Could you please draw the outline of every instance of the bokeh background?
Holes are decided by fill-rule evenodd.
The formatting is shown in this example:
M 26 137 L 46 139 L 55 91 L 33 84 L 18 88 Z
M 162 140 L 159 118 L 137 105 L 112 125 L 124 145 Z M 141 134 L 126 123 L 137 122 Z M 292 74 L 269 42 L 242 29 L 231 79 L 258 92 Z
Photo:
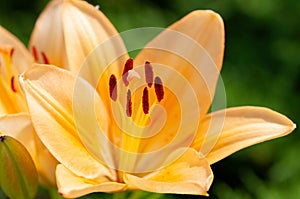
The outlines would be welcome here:
M 294 0 L 211 0 L 146 0 L 142 1 L 134 0 L 93 0 L 89 3 L 100 5 L 100 9 L 106 14 L 119 31 L 140 27 L 166 27 L 182 17 L 190 11 L 198 9 L 211 9 L 218 12 L 224 19 L 226 31 L 226 43 L 224 63 L 221 74 L 224 82 L 227 96 L 227 106 L 253 105 L 269 107 L 286 115 L 299 125 L 300 105 L 300 0 Z M 300 198 L 300 142 L 299 129 L 296 129 L 293 133 L 285 137 L 256 145 L 236 153 L 212 166 L 215 175 L 215 179 L 209 193 L 211 198 L 231 199 L 238 198 L 246 199 L 251 198 L 267 199 Z M 44 0 L 0 0 L 0 24 L 14 34 L 27 45 L 32 30 L 36 19 L 48 1 Z M 133 197 L 142 198 L 202 198 L 201 196 L 161 195 L 157 194 L 151 195 L 145 193 L 138 193 Z M 104 197 L 111 198 L 108 194 L 93 194 L 84 198 L 100 198 Z M 41 189 L 37 198 L 47 199 L 48 197 L 45 191 Z M 125 197 L 121 195 L 114 195 L 114 198 Z M 0 192 L 0 199 L 4 197 Z

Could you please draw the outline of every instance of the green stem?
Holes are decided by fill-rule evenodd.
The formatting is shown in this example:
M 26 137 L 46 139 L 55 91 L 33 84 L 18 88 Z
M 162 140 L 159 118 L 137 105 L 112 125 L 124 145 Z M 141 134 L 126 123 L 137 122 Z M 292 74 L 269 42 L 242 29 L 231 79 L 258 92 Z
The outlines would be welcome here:
M 50 198 L 53 199 L 64 199 L 60 194 L 59 196 L 58 190 L 54 188 L 50 189 L 49 190 Z

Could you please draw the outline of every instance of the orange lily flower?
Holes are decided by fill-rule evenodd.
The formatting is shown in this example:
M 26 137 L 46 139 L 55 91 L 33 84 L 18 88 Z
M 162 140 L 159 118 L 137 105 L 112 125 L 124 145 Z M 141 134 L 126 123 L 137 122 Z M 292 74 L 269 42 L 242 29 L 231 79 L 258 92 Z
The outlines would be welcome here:
M 118 32 L 112 28 L 105 26 L 107 19 L 98 12 L 96 8 L 83 1 L 71 1 L 57 0 L 49 3 L 37 20 L 30 39 L 29 52 L 26 48 L 16 37 L 0 26 L 0 65 L 1 69 L 0 88 L 2 93 L 0 99 L 0 114 L 4 114 L 0 118 L 0 129 L 9 135 L 13 136 L 24 144 L 31 155 L 39 171 L 42 184 L 55 184 L 54 172 L 57 162 L 46 149 L 35 134 L 34 130 L 30 125 L 30 117 L 27 113 L 27 106 L 25 100 L 20 91 L 19 85 L 16 81 L 18 75 L 30 67 L 35 62 L 47 64 L 52 64 L 77 72 L 79 67 L 82 63 L 87 55 L 101 42 L 109 36 Z M 12 129 L 9 127 L 12 120 L 19 124 L 16 128 Z M 86 33 L 81 27 L 85 25 L 86 29 L 92 29 Z M 85 43 L 84 47 L 80 47 L 80 43 Z M 65 35 L 72 35 L 75 37 L 65 37 Z M 24 131 L 24 125 L 27 132 Z M 81 41 L 78 43 L 73 41 Z M 76 20 L 71 19 L 76 17 Z
M 33 62 L 32 56 L 22 43 L 14 36 L 6 30 L 0 26 L 0 68 L 1 66 L 0 81 L 1 94 L 0 101 L 0 130 L 4 133 L 13 137 L 21 142 L 26 148 L 30 154 L 38 170 L 41 183 L 48 185 L 54 185 L 55 183 L 54 173 L 57 162 L 54 158 L 43 145 L 36 135 L 36 134 L 32 126 L 31 120 L 27 108 L 26 101 L 18 86 L 18 75 L 31 66 Z
M 213 174 L 210 165 L 236 151 L 253 144 L 288 134 L 296 127 L 287 117 L 269 109 L 260 107 L 236 107 L 209 113 L 208 110 L 211 105 L 217 81 L 222 64 L 224 45 L 224 29 L 221 17 L 212 11 L 194 11 L 169 27 L 148 44 L 138 55 L 135 60 L 129 58 L 122 42 L 118 36 L 103 42 L 85 61 L 78 76 L 68 71 L 49 65 L 36 64 L 20 77 L 20 84 L 25 93 L 33 124 L 40 139 L 59 162 L 56 171 L 56 178 L 59 191 L 65 198 L 72 198 L 95 192 L 117 192 L 129 189 L 138 189 L 152 192 L 206 195 L 213 179 Z M 107 19 L 98 10 L 96 15 L 104 20 L 108 32 L 116 31 Z M 61 64 L 72 63 L 67 60 Z M 74 65 L 81 63 L 76 61 Z
M 26 69 L 30 67 L 33 62 L 33 60 L 30 54 L 22 43 L 15 37 L 6 30 L 0 26 L 0 65 L 1 69 L 0 78 L 0 85 L 2 96 L 6 96 L 0 98 L 0 113 L 3 114 L 16 113 L 20 112 L 27 111 L 27 109 L 25 101 L 18 90 L 17 84 L 15 83 L 18 74 L 22 73 Z

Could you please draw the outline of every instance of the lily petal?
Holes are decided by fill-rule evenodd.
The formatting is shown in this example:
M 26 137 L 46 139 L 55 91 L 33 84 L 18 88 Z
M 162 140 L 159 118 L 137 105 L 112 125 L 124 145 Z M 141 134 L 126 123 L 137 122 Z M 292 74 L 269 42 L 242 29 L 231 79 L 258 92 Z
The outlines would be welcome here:
M 17 38 L 1 26 L 0 27 L 0 46 L 4 45 L 8 45 L 12 47 L 14 50 L 13 54 L 12 61 L 16 67 L 18 73 L 20 73 L 22 72 L 29 67 L 30 67 L 33 62 L 33 58 L 26 48 L 22 42 L 17 39 L 19 38 Z
M 212 182 L 213 178 L 213 174 L 209 165 L 205 158 L 200 158 L 199 154 L 195 150 L 191 149 L 187 149 L 187 151 L 178 159 L 170 165 L 165 167 L 161 170 L 147 175 L 148 176 L 140 177 L 129 174 L 125 174 L 125 181 L 131 189 L 139 189 L 152 192 L 163 193 L 191 194 L 203 195 L 207 195 L 207 192 Z
M 118 34 L 117 30 L 113 26 L 103 13 L 85 1 L 73 1 L 57 0 L 49 3 L 46 8 L 40 16 L 37 21 L 32 34 L 29 45 L 31 49 L 36 48 L 40 60 L 42 52 L 47 56 L 49 63 L 65 68 L 73 72 L 78 72 L 85 59 L 97 46 L 106 41 L 111 37 Z M 122 49 L 122 53 L 126 52 L 125 47 L 120 37 L 113 45 L 104 45 L 110 47 L 102 51 L 101 55 L 106 58 L 94 66 L 90 67 L 96 68 L 100 67 L 104 68 L 120 55 L 117 56 L 118 49 Z M 43 63 L 43 59 L 38 61 Z
M 285 116 L 272 110 L 267 108 L 246 106 L 247 107 L 236 107 L 214 112 L 209 115 L 199 124 L 203 126 L 198 135 L 203 138 L 206 134 L 207 135 L 204 141 L 196 140 L 193 147 L 196 148 L 205 154 L 210 164 L 212 164 L 222 159 L 239 150 L 257 143 L 283 136 L 292 132 L 295 126 L 292 121 Z M 204 147 L 211 146 L 204 144 L 207 142 L 212 142 L 213 139 L 216 142 L 212 149 L 208 149 Z M 203 143 L 202 147 L 196 143 Z M 220 124 L 224 128 L 219 128 Z
M 38 135 L 41 140 L 57 160 L 63 164 L 76 175 L 92 179 L 99 177 L 108 176 L 112 178 L 110 171 L 104 166 L 94 159 L 84 146 L 78 136 L 73 115 L 72 109 L 73 91 L 76 77 L 67 71 L 51 65 L 42 65 L 36 64 L 23 75 L 20 81 L 23 89 L 25 93 L 34 126 Z M 78 84 L 84 88 L 88 85 L 82 81 Z
M 224 27 L 222 19 L 220 16 L 212 11 L 206 10 L 199 10 L 191 13 L 169 27 L 150 42 L 146 46 L 138 55 L 136 59 L 136 64 L 141 65 L 148 61 L 160 67 L 165 66 L 173 68 L 178 74 L 182 74 L 190 83 L 194 90 L 200 106 L 200 111 L 201 115 L 205 115 L 208 110 L 213 98 L 217 81 L 222 64 L 224 47 Z M 172 76 L 163 80 L 165 85 L 173 81 Z
M 119 183 L 110 181 L 108 180 L 104 180 L 100 182 L 85 179 L 75 175 L 69 170 L 61 164 L 60 163 L 57 167 L 56 171 L 57 181 L 58 190 L 61 195 L 66 198 L 76 198 L 90 193 L 97 192 L 115 192 L 124 190 L 127 186 L 126 184 Z

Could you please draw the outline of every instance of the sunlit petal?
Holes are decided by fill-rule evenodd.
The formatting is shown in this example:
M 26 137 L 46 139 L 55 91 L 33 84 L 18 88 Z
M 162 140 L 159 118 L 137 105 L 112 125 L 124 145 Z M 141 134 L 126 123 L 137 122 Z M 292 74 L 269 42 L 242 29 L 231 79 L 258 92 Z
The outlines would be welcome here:
M 210 165 L 222 159 L 239 150 L 254 144 L 286 135 L 290 133 L 295 128 L 295 124 L 285 116 L 267 108 L 259 107 L 236 107 L 214 112 L 206 117 L 201 123 L 203 127 L 199 132 L 199 138 L 195 142 L 194 147 L 205 153 Z M 214 139 L 216 142 L 213 148 L 209 152 L 205 147 L 205 142 L 209 142 Z M 198 143 L 204 143 L 202 147 Z M 224 128 L 219 128 L 220 124 Z M 204 138 L 204 142 L 200 140 Z
M 54 66 L 42 65 L 35 65 L 22 76 L 21 82 L 25 93 L 33 123 L 39 137 L 56 159 L 70 169 L 74 173 L 79 176 L 83 176 L 87 178 L 96 178 L 104 174 L 108 176 L 112 176 L 108 169 L 95 160 L 85 148 L 79 138 L 75 127 L 72 109 L 72 102 L 74 82 L 77 79 L 70 73 Z M 85 87 L 83 82 L 81 87 Z
M 187 149 L 184 155 L 170 165 L 156 172 L 146 175 L 148 176 L 140 177 L 128 174 L 125 174 L 125 182 L 128 183 L 129 187 L 133 189 L 139 189 L 152 192 L 165 193 L 193 194 L 202 195 L 207 195 L 207 192 L 211 184 L 213 179 L 213 175 L 208 162 L 204 159 L 199 157 L 199 154 L 195 150 L 191 149 Z
M 127 186 L 126 184 L 109 181 L 108 179 L 103 179 L 102 181 L 88 180 L 75 175 L 69 170 L 61 164 L 57 166 L 56 174 L 57 178 L 57 180 L 58 190 L 61 195 L 66 198 L 76 198 L 90 193 L 97 192 L 115 192 L 124 190 Z
M 137 57 L 136 61 L 138 65 L 142 65 L 145 61 L 149 61 L 155 65 L 167 66 L 172 68 L 187 79 L 193 88 L 199 102 L 201 115 L 206 114 L 213 98 L 216 84 L 222 64 L 224 47 L 224 26 L 221 17 L 217 14 L 208 10 L 194 11 L 169 27 L 148 44 L 144 48 Z M 166 78 L 162 81 L 167 85 L 174 80 L 171 74 L 168 79 Z
M 108 43 L 112 42 L 107 40 L 118 33 L 114 27 L 101 11 L 84 1 L 69 1 L 57 0 L 49 3 L 46 8 L 37 20 L 30 42 L 30 47 L 32 51 L 35 47 L 36 53 L 36 57 L 40 63 L 45 63 L 42 54 L 44 53 L 50 63 L 67 69 L 73 72 L 78 72 L 87 56 L 101 43 Z M 98 53 L 98 63 L 88 66 L 94 68 L 93 72 L 97 73 L 98 68 L 104 68 L 121 55 L 116 55 L 121 48 L 122 53 L 126 53 L 125 47 L 120 38 L 119 38 L 109 45 L 105 45 Z M 89 75 L 93 75 L 91 71 Z

